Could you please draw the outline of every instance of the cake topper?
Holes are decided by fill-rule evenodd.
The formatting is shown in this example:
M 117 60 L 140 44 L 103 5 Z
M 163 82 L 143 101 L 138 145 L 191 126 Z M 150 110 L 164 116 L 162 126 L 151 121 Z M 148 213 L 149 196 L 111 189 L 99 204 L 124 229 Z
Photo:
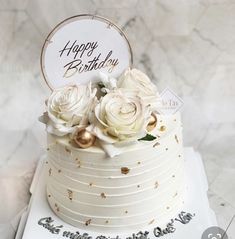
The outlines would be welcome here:
M 43 75 L 49 87 L 53 89 L 70 84 L 86 84 L 91 81 L 94 82 L 98 80 L 100 71 L 101 72 L 115 78 L 120 76 L 127 68 L 132 66 L 133 59 L 131 47 L 125 35 L 120 28 L 110 21 L 102 17 L 86 14 L 68 18 L 57 25 L 51 32 L 46 39 L 41 52 L 41 67 Z

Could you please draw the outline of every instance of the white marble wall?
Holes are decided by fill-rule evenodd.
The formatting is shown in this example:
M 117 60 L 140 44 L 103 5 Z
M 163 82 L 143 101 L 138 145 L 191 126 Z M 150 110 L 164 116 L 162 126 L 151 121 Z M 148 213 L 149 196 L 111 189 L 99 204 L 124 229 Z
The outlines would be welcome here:
M 54 25 L 69 16 L 84 13 L 89 13 L 101 15 L 109 18 L 122 27 L 128 36 L 133 48 L 135 66 L 139 67 L 148 73 L 162 91 L 167 85 L 180 95 L 185 101 L 183 112 L 184 134 L 185 144 L 194 146 L 203 156 L 210 186 L 209 195 L 211 205 L 217 215 L 220 227 L 226 228 L 235 213 L 235 77 L 235 0 L 92 0 L 0 0 L 0 133 L 1 156 L 0 161 L 0 232 L 1 238 L 13 238 L 21 210 L 26 206 L 29 198 L 28 189 L 35 165 L 45 149 L 44 127 L 36 119 L 44 111 L 44 101 L 49 92 L 40 72 L 39 61 L 41 47 L 46 36 Z M 228 230 L 230 238 L 234 238 L 235 232 L 234 220 Z

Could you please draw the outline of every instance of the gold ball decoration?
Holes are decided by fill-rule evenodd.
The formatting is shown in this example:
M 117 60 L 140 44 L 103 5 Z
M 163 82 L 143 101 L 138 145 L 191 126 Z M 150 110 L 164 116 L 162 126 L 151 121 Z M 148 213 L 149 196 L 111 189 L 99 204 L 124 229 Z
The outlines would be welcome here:
M 76 133 L 75 132 L 74 140 L 77 145 L 81 148 L 88 148 L 90 147 L 95 143 L 96 137 L 85 129 L 84 128 L 82 129 L 78 129 Z
M 150 117 L 149 123 L 148 123 L 147 127 L 147 131 L 150 132 L 151 131 L 156 127 L 157 123 L 157 119 L 156 115 L 152 113 Z

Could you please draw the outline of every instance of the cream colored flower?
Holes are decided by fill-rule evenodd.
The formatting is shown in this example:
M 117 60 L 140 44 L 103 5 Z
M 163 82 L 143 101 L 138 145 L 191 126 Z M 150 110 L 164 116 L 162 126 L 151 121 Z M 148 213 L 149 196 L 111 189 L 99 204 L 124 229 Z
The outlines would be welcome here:
M 158 93 L 157 88 L 151 81 L 144 73 L 137 69 L 127 69 L 123 74 L 117 82 L 117 87 L 122 88 L 138 91 L 138 95 L 148 104 L 150 104 L 152 112 L 153 111 L 155 111 L 159 105 L 161 101 L 160 102 L 160 97 Z
M 149 106 L 146 105 L 136 93 L 136 91 L 132 91 L 124 89 L 116 89 L 111 91 L 102 98 L 101 99 L 99 104 L 95 108 L 94 113 L 91 119 L 92 125 L 87 128 L 100 139 L 108 143 L 113 143 L 123 141 L 133 141 L 146 135 L 146 127 L 149 121 L 150 113 Z
M 88 121 L 88 115 L 91 109 L 94 105 L 95 100 L 96 100 L 95 96 L 96 90 L 91 90 L 91 85 L 87 86 L 83 85 L 78 86 L 78 85 L 65 86 L 65 87 L 54 90 L 48 100 L 47 109 L 49 120 L 47 124 L 47 128 L 48 132 L 61 136 L 68 134 L 73 132 L 74 128 L 75 127 L 79 126 L 83 127 L 87 125 Z

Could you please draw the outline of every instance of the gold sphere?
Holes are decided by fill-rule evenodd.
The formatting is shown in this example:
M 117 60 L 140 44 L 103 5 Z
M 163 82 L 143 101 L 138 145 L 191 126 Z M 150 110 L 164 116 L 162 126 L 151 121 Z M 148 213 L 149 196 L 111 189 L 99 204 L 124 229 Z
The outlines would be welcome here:
M 157 123 L 157 119 L 156 115 L 152 113 L 150 117 L 149 123 L 148 123 L 147 127 L 147 131 L 150 132 L 151 131 L 156 127 Z
M 95 143 L 96 137 L 85 129 L 84 128 L 82 129 L 78 129 L 76 133 L 75 134 L 74 140 L 77 145 L 81 148 L 88 148 L 90 147 Z

